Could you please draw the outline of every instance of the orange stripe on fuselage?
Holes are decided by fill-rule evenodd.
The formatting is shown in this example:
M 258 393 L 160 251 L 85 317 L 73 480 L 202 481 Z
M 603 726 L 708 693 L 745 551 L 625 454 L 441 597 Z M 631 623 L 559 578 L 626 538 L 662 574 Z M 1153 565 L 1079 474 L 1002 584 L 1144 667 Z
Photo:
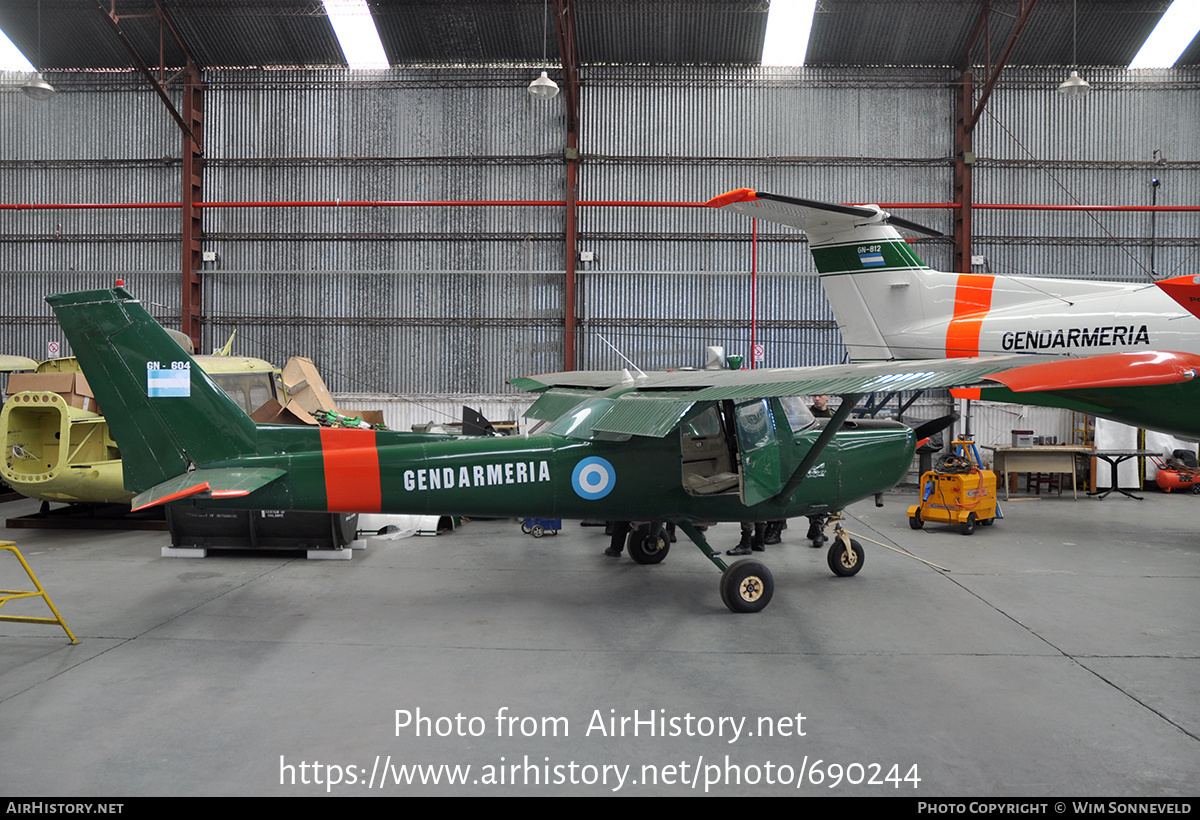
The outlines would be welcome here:
M 946 355 L 950 358 L 979 356 L 979 341 L 982 323 L 990 309 L 994 277 L 986 275 L 959 274 L 955 297 L 954 314 L 947 329 L 946 344 Z
M 379 512 L 381 505 L 381 488 L 379 458 L 374 430 L 338 428 L 320 428 L 320 435 L 328 510 L 338 512 Z

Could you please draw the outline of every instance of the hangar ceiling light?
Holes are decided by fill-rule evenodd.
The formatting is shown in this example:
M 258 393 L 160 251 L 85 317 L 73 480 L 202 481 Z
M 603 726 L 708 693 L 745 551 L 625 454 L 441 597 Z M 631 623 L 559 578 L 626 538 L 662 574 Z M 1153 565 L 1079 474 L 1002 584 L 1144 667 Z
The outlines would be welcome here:
M 53 86 L 47 82 L 41 73 L 37 74 L 21 86 L 21 91 L 29 97 L 36 100 L 44 100 L 48 99 L 55 94 L 55 90 Z
M 553 80 L 549 78 L 546 71 L 542 71 L 539 77 L 534 79 L 528 87 L 528 92 L 537 99 L 548 100 L 557 95 L 559 89 L 557 85 Z
M 1072 70 L 1067 80 L 1060 84 L 1058 91 L 1060 94 L 1068 99 L 1079 99 L 1086 95 L 1090 90 L 1090 84 L 1080 76 L 1077 70 Z
M 353 70 L 370 69 L 385 69 L 390 67 L 371 14 L 365 0 L 321 0 L 325 9 L 349 68 Z
M 761 60 L 761 65 L 778 66 L 803 66 L 805 59 L 817 0 L 771 0 Z
M 5 61 L 0 67 L 13 67 L 18 70 L 33 72 L 37 70 L 28 59 L 21 53 L 4 33 L 0 31 L 0 60 Z M 36 100 L 47 100 L 55 94 L 54 86 L 49 84 L 39 72 L 22 84 L 21 89 L 26 96 Z M 38 57 L 41 62 L 41 2 L 38 0 L 37 11 L 37 29 Z
M 1059 94 L 1068 99 L 1080 99 L 1088 94 L 1090 90 L 1090 84 L 1080 76 L 1077 70 L 1072 70 L 1067 80 L 1062 83 L 1057 89 Z M 1072 66 L 1078 66 L 1077 51 L 1077 0 L 1073 4 L 1073 45 Z
M 555 97 L 559 90 L 557 84 L 547 76 L 547 71 L 543 70 L 538 78 L 534 79 L 528 87 L 529 94 L 538 100 L 549 100 Z M 543 41 L 543 66 L 547 61 L 549 21 L 548 10 L 548 0 L 544 0 Z
M 1127 68 L 1131 69 L 1160 68 L 1171 68 L 1179 58 L 1200 30 L 1200 0 L 1174 0 Z

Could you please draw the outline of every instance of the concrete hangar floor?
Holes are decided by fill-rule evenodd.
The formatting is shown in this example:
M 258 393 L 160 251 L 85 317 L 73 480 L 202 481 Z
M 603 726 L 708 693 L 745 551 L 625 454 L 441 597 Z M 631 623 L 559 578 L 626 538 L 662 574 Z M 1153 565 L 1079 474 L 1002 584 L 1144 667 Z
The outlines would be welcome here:
M 656 567 L 605 557 L 603 531 L 569 523 L 557 537 L 530 538 L 512 521 L 474 521 L 450 535 L 371 543 L 350 561 L 310 562 L 291 554 L 221 555 L 198 561 L 160 558 L 164 534 L 9 530 L 82 643 L 71 647 L 58 627 L 0 622 L 0 794 L 41 796 L 236 795 L 601 795 L 640 795 L 1165 796 L 1196 795 L 1200 759 L 1200 498 L 1147 491 L 1145 500 L 1044 498 L 1006 503 L 1006 519 L 967 538 L 945 525 L 911 531 L 903 514 L 912 492 L 851 508 L 851 529 L 949 568 L 947 573 L 869 543 L 864 570 L 853 579 L 832 576 L 823 551 L 806 546 L 800 520 L 765 554 L 778 585 L 772 604 L 760 614 L 733 615 L 721 604 L 715 568 L 682 542 Z M 6 553 L 1 586 L 26 588 L 18 565 Z M 734 544 L 738 528 L 727 523 L 713 532 L 715 544 Z M 6 517 L 32 511 L 33 503 L 4 504 Z

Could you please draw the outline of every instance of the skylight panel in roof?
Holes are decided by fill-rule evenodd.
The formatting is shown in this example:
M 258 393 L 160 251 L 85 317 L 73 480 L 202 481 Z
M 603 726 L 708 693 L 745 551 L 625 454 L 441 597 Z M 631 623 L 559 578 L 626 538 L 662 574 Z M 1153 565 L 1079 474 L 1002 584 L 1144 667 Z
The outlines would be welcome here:
M 761 65 L 786 66 L 800 66 L 804 64 L 817 0 L 771 0 L 761 60 Z
M 35 68 L 25 56 L 21 53 L 4 32 L 0 30 L 0 70 L 21 71 L 33 72 Z
M 1169 68 L 1173 66 L 1200 30 L 1200 0 L 1174 0 L 1160 20 L 1128 67 L 1130 69 L 1157 68 Z
M 348 66 L 352 70 L 388 68 L 390 64 L 384 51 L 372 16 L 365 0 L 322 0 Z

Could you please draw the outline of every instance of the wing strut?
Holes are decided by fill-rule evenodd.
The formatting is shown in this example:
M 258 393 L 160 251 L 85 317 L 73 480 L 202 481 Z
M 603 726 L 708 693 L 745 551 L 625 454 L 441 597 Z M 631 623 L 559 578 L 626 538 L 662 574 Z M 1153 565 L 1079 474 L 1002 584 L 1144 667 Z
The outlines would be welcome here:
M 787 483 L 776 497 L 786 498 L 792 494 L 806 477 L 808 472 L 843 425 L 857 403 L 865 394 L 861 393 L 853 393 L 841 396 L 842 402 L 840 406 L 812 447 L 800 463 Z

